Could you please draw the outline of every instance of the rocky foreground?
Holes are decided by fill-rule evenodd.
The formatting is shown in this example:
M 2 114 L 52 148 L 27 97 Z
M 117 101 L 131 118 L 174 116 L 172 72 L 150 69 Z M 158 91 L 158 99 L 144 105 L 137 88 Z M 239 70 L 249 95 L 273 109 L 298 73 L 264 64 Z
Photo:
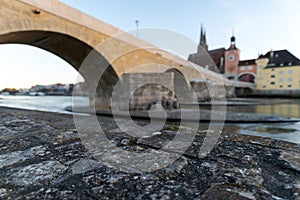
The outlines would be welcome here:
M 169 166 L 156 171 L 144 173 L 129 173 L 117 171 L 110 167 L 103 164 L 87 151 L 80 138 L 75 127 L 72 115 L 68 115 L 3 108 L 0 108 L 0 199 L 228 199 L 300 199 L 300 147 L 296 144 L 264 138 L 226 133 L 222 133 L 214 149 L 204 158 L 198 157 L 200 147 L 207 131 L 198 131 L 191 147 L 175 162 Z M 135 139 L 121 132 L 111 118 L 99 117 L 100 124 L 105 127 L 107 138 L 113 141 L 118 147 L 128 151 L 143 150 L 150 150 L 155 151 L 159 149 L 161 144 L 175 136 L 176 125 L 167 125 L 161 131 L 146 139 Z

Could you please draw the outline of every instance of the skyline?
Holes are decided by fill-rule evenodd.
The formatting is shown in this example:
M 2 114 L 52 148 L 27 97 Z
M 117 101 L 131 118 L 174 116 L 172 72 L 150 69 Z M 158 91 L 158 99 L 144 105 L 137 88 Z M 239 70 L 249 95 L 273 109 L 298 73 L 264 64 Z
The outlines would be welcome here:
M 135 21 L 139 20 L 139 29 L 149 28 L 164 29 L 170 30 L 181 34 L 193 40 L 195 44 L 199 43 L 201 22 L 206 31 L 207 41 L 210 50 L 224 47 L 228 49 L 233 30 L 236 38 L 237 46 L 241 51 L 241 60 L 257 58 L 259 53 L 264 54 L 271 50 L 277 50 L 286 49 L 299 58 L 300 56 L 300 47 L 299 43 L 300 27 L 295 25 L 295 19 L 300 19 L 300 13 L 297 11 L 300 6 L 300 2 L 296 0 L 267 0 L 263 1 L 221 0 L 208 1 L 190 0 L 175 1 L 167 0 L 162 2 L 157 0 L 147 1 L 140 1 L 136 0 L 124 1 L 113 0 L 109 1 L 101 0 L 97 1 L 85 0 L 87 1 L 65 0 L 60 1 L 64 3 L 126 32 L 136 30 L 136 25 Z M 43 50 L 24 45 L 11 45 L 0 45 L 0 69 L 2 72 L 0 75 L 0 89 L 8 87 L 25 88 L 31 85 L 40 84 L 45 85 L 59 82 L 64 83 L 70 83 L 75 82 L 78 73 L 66 62 L 54 55 Z M 196 48 L 191 50 L 189 53 L 196 53 Z

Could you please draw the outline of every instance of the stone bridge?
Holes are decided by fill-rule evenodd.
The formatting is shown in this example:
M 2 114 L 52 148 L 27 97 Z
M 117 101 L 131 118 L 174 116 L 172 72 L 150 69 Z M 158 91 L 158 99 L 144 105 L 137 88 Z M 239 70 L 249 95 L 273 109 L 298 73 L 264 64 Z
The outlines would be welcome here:
M 223 79 L 220 75 L 190 63 L 167 52 L 159 49 L 114 27 L 94 18 L 56 0 L 0 0 L 0 21 L 1 25 L 0 34 L 0 44 L 6 44 L 11 43 L 32 45 L 50 52 L 58 56 L 66 61 L 79 71 L 89 85 L 96 88 L 95 92 L 97 101 L 96 103 L 98 108 L 108 108 L 109 104 L 109 99 L 112 93 L 113 87 L 122 75 L 122 74 L 131 72 L 135 70 L 137 66 L 142 66 L 150 63 L 157 66 L 155 67 L 139 69 L 138 72 L 154 72 L 158 73 L 167 71 L 170 67 L 183 73 L 187 82 L 197 79 L 208 80 L 236 87 L 249 88 L 254 89 L 253 85 L 249 84 L 233 82 Z M 87 71 L 81 71 L 80 68 L 89 54 L 90 56 L 93 49 L 97 49 L 92 55 L 96 55 L 97 60 L 90 59 L 88 63 L 91 68 Z M 101 72 L 103 75 L 100 82 L 94 81 Z M 92 73 L 95 70 L 100 70 L 100 72 Z

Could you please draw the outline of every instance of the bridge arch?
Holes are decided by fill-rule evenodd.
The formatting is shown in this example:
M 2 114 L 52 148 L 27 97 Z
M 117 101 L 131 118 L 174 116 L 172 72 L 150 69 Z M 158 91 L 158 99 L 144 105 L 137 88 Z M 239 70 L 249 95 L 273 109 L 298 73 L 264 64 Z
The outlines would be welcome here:
M 108 48 L 101 50 L 101 55 L 111 62 L 115 55 L 125 50 L 128 51 L 137 49 L 137 46 L 143 48 L 135 55 L 140 59 L 124 58 L 127 62 L 122 61 L 113 64 L 113 69 L 119 78 L 124 73 L 129 72 L 136 64 L 150 63 L 154 62 L 179 69 L 184 72 L 188 80 L 199 79 L 199 73 L 194 69 L 193 65 L 185 60 L 176 58 L 176 56 L 166 52 L 157 50 L 157 48 L 122 31 L 99 20 L 87 15 L 60 2 L 55 0 L 44 1 L 30 0 L 1 0 L 0 7 L 1 26 L 0 35 L 25 31 L 40 31 L 58 33 L 69 36 L 78 40 L 95 49 L 100 44 L 110 38 L 114 38 Z M 218 75 L 200 67 L 200 74 L 206 77 L 203 79 L 220 80 Z M 34 42 L 48 42 L 52 41 L 45 37 L 41 37 L 34 41 L 29 41 L 32 46 Z M 153 50 L 145 50 L 145 47 L 153 47 Z M 70 49 L 76 49 L 70 45 Z M 121 35 L 121 37 L 116 37 L 117 35 Z
M 118 76 L 114 69 L 106 59 L 99 53 L 93 50 L 92 46 L 69 34 L 59 32 L 40 30 L 24 30 L 16 30 L 8 31 L 4 34 L 0 34 L 0 44 L 23 44 L 36 47 L 47 51 L 59 57 L 64 60 L 80 73 L 85 80 L 88 85 L 95 88 L 95 83 L 89 82 L 93 78 L 89 78 L 90 74 L 85 74 L 79 70 L 81 65 L 90 52 L 97 53 L 97 67 L 106 69 L 103 74 L 99 82 L 96 83 L 97 91 L 96 97 L 90 96 L 91 99 L 95 99 L 101 96 L 102 103 L 106 108 L 106 104 L 108 104 L 108 100 L 113 90 L 113 87 L 118 80 Z
M 148 50 L 143 47 L 154 47 L 149 44 L 130 35 L 125 33 L 118 29 L 72 8 L 56 0 L 41 1 L 35 0 L 0 0 L 0 27 L 0 44 L 11 43 L 27 44 L 44 49 L 57 55 L 71 64 L 74 68 L 78 70 L 83 60 L 92 50 L 108 39 L 112 39 L 110 44 L 101 50 L 97 49 L 101 61 L 100 64 L 109 67 L 103 76 L 103 81 L 98 91 L 97 89 L 97 95 L 103 95 L 107 100 L 107 104 L 103 107 L 108 108 L 109 102 L 108 97 L 112 91 L 113 83 L 116 82 L 123 73 L 128 73 L 136 66 L 147 63 L 155 63 L 175 68 L 184 73 L 188 83 L 195 79 L 210 80 L 218 82 L 232 84 L 229 80 L 225 80 L 219 75 L 181 59 L 167 52 L 153 48 L 153 50 Z M 122 52 L 128 52 L 138 49 L 137 46 L 142 48 L 132 54 L 126 55 L 114 62 L 114 58 Z M 114 37 L 121 34 L 121 38 Z M 84 74 L 81 75 L 86 78 Z
M 244 82 L 255 83 L 256 74 L 252 72 L 246 72 L 239 74 L 238 79 L 240 81 Z

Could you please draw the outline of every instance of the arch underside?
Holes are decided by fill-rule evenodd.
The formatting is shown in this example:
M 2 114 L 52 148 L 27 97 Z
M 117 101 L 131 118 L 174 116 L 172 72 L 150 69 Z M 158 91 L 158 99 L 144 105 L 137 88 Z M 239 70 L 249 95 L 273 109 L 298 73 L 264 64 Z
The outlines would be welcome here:
M 169 72 L 173 72 L 174 74 L 174 84 L 175 94 L 177 94 L 181 92 L 182 91 L 188 91 L 190 88 L 190 84 L 182 72 L 181 73 L 178 69 L 172 68 L 170 69 L 169 69 L 165 71 L 166 73 Z
M 255 83 L 255 75 L 251 73 L 243 73 L 245 74 L 241 74 L 238 78 L 238 80 L 244 82 Z
M 85 57 L 89 54 L 92 49 L 90 46 L 81 41 L 69 36 L 64 34 L 45 31 L 21 31 L 19 32 L 14 32 L 6 34 L 0 36 L 0 43 L 3 44 L 13 43 L 18 44 L 25 44 L 37 47 L 43 49 L 52 53 L 58 56 L 66 61 L 70 64 L 76 69 L 78 70 Z
M 80 71 L 80 67 L 87 57 L 91 52 L 95 53 L 92 47 L 85 43 L 71 36 L 64 34 L 55 32 L 45 31 L 40 31 L 34 30 L 32 31 L 23 31 L 13 32 L 1 35 L 0 36 L 0 44 L 24 44 L 29 45 L 43 49 L 56 55 L 66 61 L 78 71 L 86 81 L 89 84 L 90 79 L 89 74 L 85 74 Z M 98 87 L 97 90 L 100 90 L 104 96 L 111 96 L 112 89 L 118 79 L 118 76 L 113 68 L 103 56 L 96 52 L 98 61 L 96 67 L 100 69 L 102 68 L 106 69 L 103 74 L 100 81 L 97 83 Z M 92 84 L 95 85 L 95 83 Z

